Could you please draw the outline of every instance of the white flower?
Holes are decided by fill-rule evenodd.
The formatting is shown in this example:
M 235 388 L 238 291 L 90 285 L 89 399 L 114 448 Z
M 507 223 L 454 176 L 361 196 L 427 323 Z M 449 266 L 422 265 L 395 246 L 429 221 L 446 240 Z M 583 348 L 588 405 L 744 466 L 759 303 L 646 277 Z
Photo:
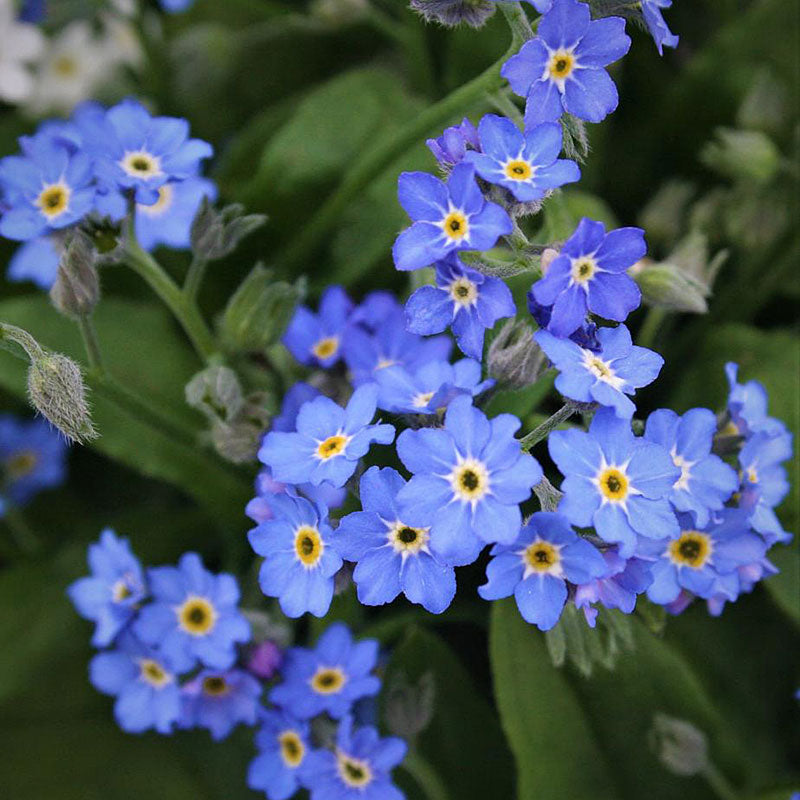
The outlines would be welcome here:
M 37 60 L 45 49 L 45 38 L 35 25 L 18 22 L 16 18 L 16 5 L 14 0 L 0 0 L 0 99 L 10 103 L 18 103 L 27 99 L 33 88 L 33 80 L 27 66 Z

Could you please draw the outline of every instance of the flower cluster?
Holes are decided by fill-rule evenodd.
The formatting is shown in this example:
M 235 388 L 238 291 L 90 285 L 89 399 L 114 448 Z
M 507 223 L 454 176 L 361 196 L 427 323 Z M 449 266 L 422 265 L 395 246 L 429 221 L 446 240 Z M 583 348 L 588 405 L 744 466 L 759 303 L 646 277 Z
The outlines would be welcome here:
M 395 738 L 381 739 L 372 725 L 356 726 L 354 703 L 377 694 L 382 683 L 373 673 L 378 661 L 378 643 L 374 640 L 354 642 L 348 628 L 340 623 L 328 627 L 313 650 L 297 647 L 284 651 L 271 639 L 252 645 L 250 624 L 238 608 L 239 589 L 233 576 L 206 571 L 197 553 L 183 554 L 177 567 L 143 568 L 127 542 L 106 529 L 87 554 L 92 575 L 78 579 L 67 591 L 79 614 L 96 623 L 91 643 L 102 650 L 90 662 L 90 680 L 97 689 L 115 697 L 114 714 L 122 730 L 136 734 L 151 729 L 166 735 L 178 729 L 207 728 L 213 740 L 225 739 L 238 724 L 259 728 L 255 738 L 258 754 L 250 765 L 247 781 L 251 788 L 263 791 L 270 800 L 286 800 L 302 785 L 320 800 L 339 798 L 402 798 L 388 774 L 405 756 L 405 742 Z M 325 714 L 339 724 L 334 751 L 312 735 L 312 720 Z
M 19 138 L 21 154 L 0 159 L 0 235 L 24 243 L 10 261 L 8 275 L 11 280 L 30 279 L 46 289 L 54 282 L 66 231 L 90 217 L 119 224 L 133 203 L 135 230 L 139 243 L 147 250 L 161 244 L 182 249 L 189 246 L 190 226 L 203 197 L 215 198 L 215 185 L 200 176 L 202 161 L 212 155 L 211 145 L 190 137 L 187 121 L 175 118 L 152 116 L 138 101 L 127 100 L 107 110 L 92 102 L 79 106 L 68 121 L 45 121 L 33 135 Z

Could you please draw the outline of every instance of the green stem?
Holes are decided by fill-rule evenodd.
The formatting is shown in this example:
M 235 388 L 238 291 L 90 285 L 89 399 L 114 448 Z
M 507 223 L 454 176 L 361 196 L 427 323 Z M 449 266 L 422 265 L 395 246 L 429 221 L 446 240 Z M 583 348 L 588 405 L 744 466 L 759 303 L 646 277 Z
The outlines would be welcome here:
M 659 329 L 666 317 L 666 310 L 659 308 L 650 308 L 638 333 L 637 342 L 641 347 L 651 347 L 654 342 Z
M 187 298 L 192 302 L 196 302 L 197 297 L 204 278 L 208 260 L 196 254 L 193 257 L 188 270 L 184 284 L 183 291 Z
M 198 354 L 204 361 L 208 361 L 217 349 L 213 336 L 202 317 L 195 302 L 184 293 L 151 255 L 142 249 L 135 237 L 132 220 L 128 222 L 128 239 L 125 252 L 128 265 L 144 279 L 169 308 L 182 326 Z
M 275 259 L 285 270 L 291 270 L 307 262 L 334 227 L 341 214 L 351 201 L 357 197 L 398 158 L 430 131 L 440 126 L 487 94 L 497 90 L 504 84 L 499 72 L 506 60 L 515 53 L 526 37 L 521 33 L 528 19 L 518 4 L 502 4 L 502 8 L 512 28 L 512 43 L 508 51 L 496 62 L 482 73 L 421 113 L 390 137 L 377 144 L 363 156 L 285 250 Z
M 101 352 L 99 346 L 99 342 L 94 324 L 90 316 L 86 315 L 82 315 L 77 320 L 85 348 L 90 367 L 101 375 L 105 373 Z
M 10 504 L 6 506 L 2 520 L 5 522 L 18 549 L 27 556 L 32 556 L 41 550 L 42 544 L 39 538 L 29 526 L 23 515 L 17 507 Z
M 540 441 L 546 438 L 552 430 L 575 413 L 576 407 L 573 403 L 567 402 L 564 406 L 520 440 L 520 446 L 523 451 L 528 451 Z
M 739 800 L 739 795 L 734 789 L 725 777 L 717 768 L 714 764 L 709 763 L 703 771 L 703 775 L 714 792 L 720 800 Z
M 423 790 L 428 800 L 449 800 L 449 794 L 441 778 L 431 764 L 421 756 L 416 748 L 411 748 L 402 763 L 403 769 L 412 776 L 417 783 Z
M 489 102 L 502 114 L 514 121 L 518 126 L 522 127 L 524 123 L 523 113 L 513 101 L 505 90 L 501 90 L 489 95 Z

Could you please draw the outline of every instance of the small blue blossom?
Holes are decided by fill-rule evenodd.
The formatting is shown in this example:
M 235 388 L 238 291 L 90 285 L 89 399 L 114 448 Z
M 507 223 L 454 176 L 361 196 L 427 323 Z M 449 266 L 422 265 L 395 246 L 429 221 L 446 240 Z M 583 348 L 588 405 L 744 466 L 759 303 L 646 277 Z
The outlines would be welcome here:
M 758 560 L 738 567 L 734 572 L 718 577 L 718 591 L 706 600 L 709 614 L 716 617 L 721 615 L 727 602 L 734 602 L 740 594 L 751 592 L 757 583 L 767 577 L 777 574 L 779 570 L 764 556 Z
M 353 303 L 341 286 L 330 286 L 323 294 L 320 301 L 318 315 L 303 305 L 297 308 L 283 338 L 283 342 L 292 354 L 300 363 L 328 368 L 337 363 L 341 356 L 341 346 L 350 313 L 353 309 Z
M 460 125 L 447 128 L 440 137 L 428 139 L 426 144 L 442 167 L 449 169 L 462 161 L 466 153 L 471 150 L 480 152 L 481 146 L 477 130 L 472 122 L 468 118 L 464 118 Z
M 380 680 L 371 674 L 377 663 L 378 653 L 378 641 L 371 639 L 354 642 L 347 626 L 342 623 L 334 623 L 321 635 L 314 649 L 292 648 L 287 651 L 282 670 L 284 681 L 269 692 L 269 701 L 296 717 L 305 720 L 326 712 L 338 720 L 348 714 L 353 704 L 361 698 L 376 695 L 380 688 Z
M 325 480 L 338 487 L 343 486 L 354 472 L 359 459 L 367 453 L 371 443 L 389 444 L 394 440 L 395 428 L 388 424 L 370 424 L 377 407 L 377 385 L 367 384 L 357 389 L 344 409 L 326 397 L 319 397 L 303 405 L 297 415 L 297 432 L 270 432 L 265 436 L 258 455 L 259 459 L 271 468 L 273 477 L 278 480 L 295 484 L 309 482 L 317 486 Z
M 730 361 L 724 367 L 729 384 L 728 411 L 733 429 L 722 433 L 730 432 L 735 435 L 748 436 L 754 433 L 765 433 L 773 435 L 786 433 L 787 429 L 783 422 L 768 415 L 768 394 L 763 385 L 757 381 L 752 380 L 740 385 L 737 378 L 739 366 Z
M 23 243 L 10 259 L 6 275 L 9 281 L 18 282 L 29 280 L 44 290 L 49 290 L 52 286 L 56 279 L 61 255 L 59 245 L 52 236 L 42 236 Z
M 601 538 L 610 543 L 619 544 L 619 553 L 624 559 L 633 556 L 638 536 L 656 539 L 673 538 L 679 534 L 677 521 L 668 499 L 680 473 L 666 448 L 634 437 L 628 421 L 617 418 L 613 410 L 601 408 L 596 414 L 587 433 L 579 430 L 554 431 L 549 438 L 549 452 L 565 479 L 560 487 L 564 495 L 557 509 L 576 527 L 594 527 Z
M 698 525 L 702 527 L 708 524 L 711 512 L 720 510 L 738 486 L 738 479 L 734 470 L 711 452 L 717 425 L 715 415 L 709 409 L 695 408 L 680 416 L 668 409 L 659 409 L 648 417 L 644 435 L 645 439 L 660 445 L 669 451 L 675 465 L 682 471 L 669 496 L 676 511 L 692 513 Z
M 627 270 L 646 254 L 644 231 L 638 228 L 620 228 L 607 233 L 602 223 L 583 218 L 570 238 L 565 242 L 559 254 L 550 264 L 545 275 L 533 285 L 531 290 L 537 302 L 552 308 L 548 331 L 561 338 L 566 338 L 583 324 L 588 310 L 606 319 L 622 322 L 641 303 L 641 293 L 633 279 L 628 276 Z
M 352 718 L 347 717 L 340 723 L 337 734 L 335 751 L 319 749 L 310 753 L 301 769 L 302 784 L 309 789 L 311 800 L 404 800 L 404 795 L 391 781 L 390 771 L 406 757 L 407 745 L 403 740 L 395 737 L 380 738 L 377 729 L 371 726 L 354 728 Z
M 181 715 L 178 726 L 184 728 L 203 727 L 209 730 L 212 738 L 216 741 L 226 738 L 238 723 L 251 726 L 256 724 L 262 687 L 256 679 L 245 671 L 236 669 L 222 672 L 208 670 L 203 670 L 181 688 Z
M 10 415 L 0 415 L 0 489 L 8 501 L 21 506 L 30 501 L 39 491 L 59 486 L 65 480 L 68 445 L 62 436 L 43 419 L 21 421 Z
M 147 647 L 127 632 L 119 640 L 118 649 L 100 653 L 93 658 L 89 666 L 90 681 L 95 688 L 102 692 L 116 697 L 114 712 L 117 722 L 122 729 L 130 733 L 139 733 L 152 728 L 163 734 L 171 733 L 181 714 L 181 698 L 175 667 L 164 653 Z
M 589 627 L 595 628 L 598 610 L 593 604 L 598 603 L 607 609 L 618 609 L 627 614 L 631 613 L 635 610 L 637 596 L 645 591 L 653 580 L 649 561 L 638 558 L 622 559 L 614 549 L 608 549 L 602 554 L 606 564 L 606 571 L 604 575 L 589 582 L 576 586 L 574 598 L 575 607 L 583 611 Z
M 195 0 L 159 0 L 162 8 L 169 13 L 179 13 L 189 9 L 194 4 Z
M 445 361 L 430 361 L 412 372 L 400 366 L 391 366 L 377 372 L 375 379 L 379 388 L 378 407 L 396 413 L 433 414 L 447 405 L 456 395 L 465 394 L 473 397 L 494 386 L 494 380 L 481 381 L 481 364 L 473 359 L 462 359 L 452 365 Z
M 375 380 L 380 371 L 391 366 L 398 365 L 413 371 L 432 361 L 448 360 L 452 347 L 452 341 L 447 336 L 423 337 L 407 330 L 402 308 L 393 308 L 374 332 L 369 332 L 361 326 L 350 327 L 344 343 L 344 356 L 354 387 Z
M 285 432 L 295 431 L 297 416 L 301 407 L 307 402 L 321 396 L 321 392 L 315 387 L 299 380 L 289 389 L 283 397 L 280 414 L 273 418 L 271 422 L 271 430 Z
M 342 565 L 342 560 L 332 543 L 332 531 L 327 521 L 327 509 L 317 508 L 306 499 L 287 495 L 275 495 L 270 504 L 275 518 L 263 522 L 247 535 L 254 552 L 265 557 L 259 575 L 259 583 L 265 595 L 278 598 L 283 611 L 287 616 L 297 618 L 308 611 L 318 617 L 324 616 L 330 607 L 334 586 L 334 576 Z
M 581 402 L 596 402 L 603 406 L 613 408 L 620 418 L 631 419 L 635 410 L 635 404 L 625 395 L 633 395 L 637 389 L 652 383 L 658 375 L 664 363 L 663 358 L 653 351 L 633 345 L 627 326 L 620 325 L 615 328 L 605 327 L 597 330 L 598 350 L 594 351 L 580 346 L 571 340 L 558 338 L 547 331 L 540 330 L 534 334 L 534 338 L 559 372 L 554 385 L 563 396 Z
M 537 37 L 525 43 L 518 53 L 506 62 L 500 74 L 509 81 L 514 93 L 527 98 L 525 118 L 526 127 L 557 120 L 565 111 L 589 122 L 599 122 L 616 109 L 618 102 L 618 93 L 615 85 L 604 68 L 623 57 L 628 51 L 632 40 L 625 34 L 625 21 L 617 16 L 592 20 L 588 4 L 575 0 L 555 0 L 538 25 Z
M 251 762 L 248 769 L 247 784 L 249 788 L 264 792 L 269 800 L 288 800 L 300 787 L 298 771 L 310 751 L 309 736 L 309 725 L 282 711 L 269 710 L 261 713 L 262 725 L 254 740 L 259 753 Z
M 585 349 L 596 351 L 600 349 L 600 344 L 597 335 L 598 328 L 596 324 L 585 317 L 580 326 L 569 335 L 569 339 Z M 526 296 L 528 309 L 540 329 L 547 329 L 552 315 L 552 305 L 548 306 L 541 305 L 535 298 L 532 291 L 527 291 Z
M 96 647 L 109 646 L 124 627 L 135 617 L 139 606 L 146 595 L 146 589 L 143 572 L 139 561 L 132 553 L 127 539 L 119 539 L 111 529 L 104 529 L 98 542 L 90 545 L 88 551 L 88 561 L 92 576 L 81 578 L 71 584 L 67 591 L 71 601 L 80 615 L 97 623 L 91 642 Z
M 84 152 L 71 153 L 65 148 L 46 140 L 30 141 L 26 155 L 5 157 L 0 162 L 0 187 L 4 196 L 6 209 L 0 220 L 0 235 L 16 241 L 29 241 L 49 232 L 64 228 L 77 222 L 92 210 L 95 196 L 91 160 Z
M 605 574 L 606 563 L 598 550 L 575 533 L 564 516 L 552 512 L 536 512 L 513 543 L 493 546 L 492 559 L 487 566 L 487 583 L 478 588 L 480 596 L 488 600 L 496 600 L 514 595 L 519 611 L 525 620 L 543 630 L 549 630 L 557 623 L 568 596 L 567 581 L 573 584 L 586 583 Z
M 159 199 L 159 188 L 172 180 L 181 180 L 196 176 L 200 170 L 200 162 L 214 154 L 211 145 L 198 139 L 189 139 L 189 125 L 186 120 L 169 117 L 152 117 L 146 109 L 135 100 L 127 99 L 101 114 L 88 113 L 76 120 L 81 132 L 85 152 L 94 158 L 95 175 L 103 188 L 112 193 L 134 189 L 137 202 L 143 204 L 155 204 Z
M 508 545 L 516 539 L 522 520 L 519 505 L 530 497 L 531 490 L 542 478 L 542 469 L 533 457 L 521 451 L 519 441 L 513 436 L 522 423 L 511 414 L 502 414 L 490 420 L 478 409 L 472 407 L 471 398 L 462 395 L 453 400 L 447 409 L 444 429 L 405 430 L 398 439 L 397 452 L 402 462 L 413 475 L 408 484 L 399 491 L 397 498 L 402 519 L 411 526 L 430 528 L 430 550 L 447 563 L 461 565 L 473 562 L 485 544 L 497 542 Z
M 359 326 L 371 333 L 375 333 L 381 330 L 387 319 L 402 311 L 402 307 L 395 296 L 388 291 L 378 290 L 369 293 L 360 304 L 359 303 L 350 315 L 349 322 Z
M 418 528 L 405 523 L 397 504 L 397 494 L 407 483 L 395 469 L 372 467 L 360 479 L 360 497 L 363 510 L 343 517 L 335 535 L 337 551 L 348 561 L 358 562 L 352 577 L 357 585 L 358 599 L 366 605 L 381 605 L 391 602 L 402 592 L 411 602 L 419 604 L 432 613 L 442 613 L 450 604 L 457 590 L 454 570 L 434 555 L 429 548 L 430 532 L 428 528 Z
M 523 132 L 509 119 L 495 115 L 484 115 L 478 126 L 482 152 L 468 152 L 463 159 L 473 165 L 478 175 L 488 182 L 500 185 L 509 190 L 519 202 L 530 202 L 540 200 L 550 191 L 566 184 L 578 181 L 581 175 L 579 167 L 574 161 L 557 158 L 562 148 L 563 131 L 559 123 L 545 123 L 528 128 Z
M 514 316 L 517 310 L 509 288 L 501 279 L 487 276 L 465 267 L 456 256 L 452 256 L 436 263 L 436 286 L 424 286 L 414 292 L 407 302 L 405 311 L 408 330 L 420 334 L 440 333 L 450 325 L 461 350 L 466 355 L 480 361 L 482 357 L 485 330 L 492 328 L 498 319 Z
M 46 17 L 46 0 L 24 0 L 19 11 L 19 19 L 22 21 L 36 23 L 40 22 Z
M 750 531 L 745 513 L 734 509 L 725 509 L 706 526 L 700 527 L 695 525 L 690 515 L 680 514 L 678 518 L 681 530 L 678 538 L 662 542 L 642 542 L 642 550 L 656 559 L 652 565 L 653 582 L 647 591 L 648 598 L 655 603 L 666 604 L 675 601 L 683 588 L 700 597 L 708 598 L 721 591 L 729 591 L 729 599 L 734 600 L 738 595 L 738 575 L 733 575 L 740 566 L 762 559 L 766 551 L 766 544 L 761 538 Z M 735 578 L 732 584 L 721 580 L 730 575 Z
M 676 48 L 679 42 L 679 37 L 671 32 L 662 15 L 662 9 L 670 8 L 673 0 L 641 0 L 642 13 L 648 29 L 657 47 L 659 54 L 663 56 L 663 47 Z
M 393 246 L 393 255 L 396 268 L 403 271 L 419 269 L 442 259 L 449 254 L 461 250 L 487 250 L 493 247 L 500 236 L 510 234 L 514 228 L 511 219 L 502 207 L 485 199 L 475 179 L 474 168 L 470 165 L 462 163 L 455 166 L 446 183 L 425 172 L 405 172 L 399 176 L 398 197 L 401 204 L 413 221 L 413 225 L 399 235 Z
M 250 638 L 250 625 L 238 609 L 240 594 L 236 579 L 227 573 L 215 575 L 205 569 L 197 553 L 185 553 L 176 567 L 150 568 L 146 574 L 154 602 L 142 608 L 133 626 L 134 633 L 144 642 L 158 647 L 159 651 L 174 664 L 175 669 L 182 673 L 192 669 L 198 661 L 214 669 L 229 669 L 236 661 L 236 643 L 246 643 Z

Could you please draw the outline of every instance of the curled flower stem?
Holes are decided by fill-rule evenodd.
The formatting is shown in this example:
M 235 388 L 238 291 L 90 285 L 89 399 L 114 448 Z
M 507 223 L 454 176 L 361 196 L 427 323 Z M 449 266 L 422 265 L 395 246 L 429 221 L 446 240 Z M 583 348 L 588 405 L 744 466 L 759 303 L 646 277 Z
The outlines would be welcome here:
M 423 790 L 428 800 L 449 800 L 449 795 L 443 781 L 430 763 L 420 755 L 418 749 L 411 747 L 402 763 L 403 769 L 412 776 L 417 783 Z
M 472 105 L 486 94 L 498 91 L 504 82 L 499 73 L 505 61 L 516 52 L 529 35 L 530 27 L 524 12 L 518 3 L 501 5 L 512 31 L 512 42 L 508 51 L 496 62 L 479 75 L 421 113 L 389 138 L 382 141 L 364 155 L 283 252 L 276 259 L 283 269 L 290 270 L 308 261 L 322 241 L 326 238 L 349 203 L 358 196 L 397 159 L 429 132 Z
M 539 442 L 547 437 L 557 426 L 575 413 L 577 409 L 573 403 L 567 402 L 564 406 L 520 440 L 520 445 L 522 450 L 527 452 Z

